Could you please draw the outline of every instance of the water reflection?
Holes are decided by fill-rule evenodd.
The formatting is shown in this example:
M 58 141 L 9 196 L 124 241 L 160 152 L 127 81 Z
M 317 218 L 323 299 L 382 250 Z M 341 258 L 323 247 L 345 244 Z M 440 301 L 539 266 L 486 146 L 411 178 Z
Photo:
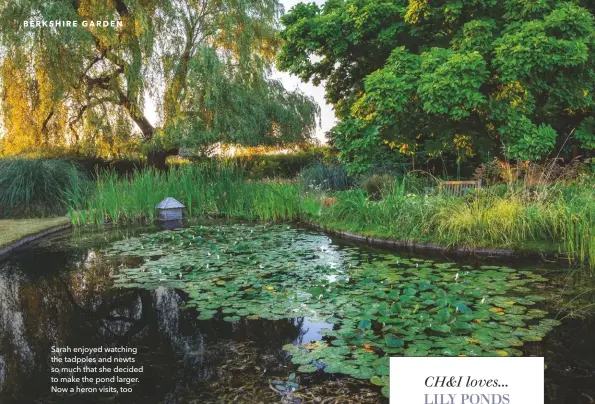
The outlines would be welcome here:
M 110 274 L 115 273 L 117 263 L 102 256 L 99 251 L 103 245 L 120 235 L 87 239 L 68 236 L 25 250 L 0 263 L 0 403 L 26 403 L 81 402 L 81 396 L 59 396 L 50 393 L 50 354 L 52 345 L 73 347 L 120 346 L 138 347 L 137 366 L 144 366 L 144 374 L 131 393 L 117 396 L 101 395 L 85 396 L 85 401 L 96 402 L 149 403 L 226 402 L 242 392 L 248 395 L 238 402 L 280 402 L 285 399 L 268 387 L 271 378 L 286 378 L 293 367 L 281 348 L 284 344 L 320 339 L 318 332 L 324 324 L 310 323 L 304 318 L 277 321 L 257 320 L 229 323 L 218 317 L 208 321 L 198 321 L 195 310 L 178 310 L 188 297 L 181 291 L 163 288 L 148 290 L 110 288 Z M 374 393 L 373 403 L 381 401 Z

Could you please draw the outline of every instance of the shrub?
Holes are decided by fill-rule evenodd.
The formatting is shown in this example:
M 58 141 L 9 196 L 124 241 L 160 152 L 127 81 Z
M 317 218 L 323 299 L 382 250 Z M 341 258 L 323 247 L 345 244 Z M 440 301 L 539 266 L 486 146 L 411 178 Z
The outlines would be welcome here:
M 250 177 L 254 179 L 269 178 L 294 178 L 306 168 L 320 162 L 330 161 L 332 158 L 328 147 L 318 147 L 307 150 L 283 154 L 253 154 L 236 157 L 231 159 L 247 172 Z
M 317 163 L 303 170 L 299 177 L 303 188 L 327 191 L 336 191 L 349 189 L 353 184 L 353 178 L 349 176 L 345 167 L 341 165 L 326 165 L 322 163 Z
M 531 162 L 504 162 L 495 158 L 492 160 L 482 164 L 476 169 L 474 176 L 475 180 L 482 180 L 485 185 L 491 185 L 505 183 L 509 185 L 519 184 L 528 187 L 539 187 L 575 181 L 586 170 L 586 165 L 577 160 L 573 160 L 566 165 L 562 159 L 551 159 L 541 163 Z
M 377 174 L 364 178 L 360 183 L 360 188 L 367 191 L 368 195 L 373 199 L 379 199 L 383 192 L 395 182 L 395 177 L 387 174 Z
M 72 163 L 64 160 L 46 159 L 6 158 L 8 159 L 0 159 L 0 217 L 25 217 L 55 215 L 62 215 L 66 213 L 68 205 L 80 203 L 83 199 L 89 184 L 87 177 Z
M 88 176 L 94 178 L 95 178 L 98 172 L 107 171 L 115 171 L 119 176 L 130 175 L 136 170 L 142 170 L 147 164 L 142 160 L 121 159 L 115 160 L 111 160 L 95 157 L 69 157 L 64 159 L 74 164 Z

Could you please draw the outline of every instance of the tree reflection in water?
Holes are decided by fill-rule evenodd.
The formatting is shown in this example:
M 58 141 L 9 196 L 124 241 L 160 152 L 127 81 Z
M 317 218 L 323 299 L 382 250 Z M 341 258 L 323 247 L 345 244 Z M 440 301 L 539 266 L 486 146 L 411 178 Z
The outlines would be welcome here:
M 53 402 L 81 402 L 82 396 L 62 397 L 50 393 L 50 359 L 52 346 L 88 347 L 109 346 L 129 346 L 139 348 L 136 366 L 145 366 L 140 384 L 133 387 L 133 393 L 113 397 L 105 395 L 85 396 L 85 402 L 158 402 L 216 402 L 224 396 L 230 399 L 244 391 L 250 396 L 256 394 L 254 401 L 277 402 L 282 399 L 268 386 L 270 377 L 286 378 L 292 367 L 280 348 L 285 344 L 313 337 L 303 319 L 293 319 L 277 321 L 255 320 L 230 323 L 218 318 L 207 321 L 198 321 L 194 310 L 178 310 L 187 297 L 180 291 L 162 288 L 152 290 L 110 289 L 110 274 L 116 270 L 114 262 L 104 258 L 99 251 L 102 245 L 120 234 L 113 234 L 85 243 L 72 242 L 77 236 L 68 236 L 27 249 L 0 263 L 0 403 Z

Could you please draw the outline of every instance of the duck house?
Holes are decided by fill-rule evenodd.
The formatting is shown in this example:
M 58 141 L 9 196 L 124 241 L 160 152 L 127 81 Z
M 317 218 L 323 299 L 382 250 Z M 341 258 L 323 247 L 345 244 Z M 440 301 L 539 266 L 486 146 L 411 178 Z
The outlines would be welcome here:
M 168 197 L 165 199 L 156 206 L 156 210 L 158 211 L 158 219 L 165 222 L 169 221 L 182 220 L 182 211 L 185 206 L 181 203 L 172 197 Z

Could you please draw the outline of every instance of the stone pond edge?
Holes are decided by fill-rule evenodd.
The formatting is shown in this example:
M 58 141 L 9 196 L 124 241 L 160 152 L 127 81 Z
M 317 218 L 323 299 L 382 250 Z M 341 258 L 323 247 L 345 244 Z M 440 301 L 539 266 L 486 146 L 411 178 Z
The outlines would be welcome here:
M 0 260 L 6 256 L 16 249 L 24 245 L 40 239 L 47 236 L 72 227 L 72 223 L 69 222 L 61 225 L 53 226 L 49 228 L 30 235 L 24 237 L 16 241 L 12 242 L 7 245 L 0 247 Z

